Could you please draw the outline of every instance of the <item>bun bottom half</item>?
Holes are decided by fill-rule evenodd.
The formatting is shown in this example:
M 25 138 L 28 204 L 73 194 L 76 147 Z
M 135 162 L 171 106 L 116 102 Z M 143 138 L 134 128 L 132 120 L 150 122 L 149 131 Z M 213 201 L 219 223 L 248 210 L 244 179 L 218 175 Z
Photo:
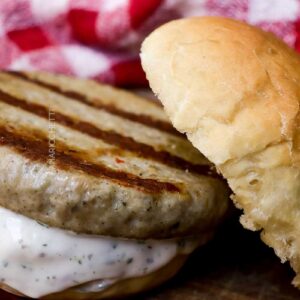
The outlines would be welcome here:
M 121 298 L 146 291 L 156 287 L 160 285 L 174 276 L 179 270 L 183 265 L 188 257 L 188 255 L 178 255 L 164 267 L 144 276 L 132 278 L 125 279 L 112 284 L 112 285 L 100 291 L 94 292 L 84 292 L 79 289 L 85 285 L 80 285 L 60 292 L 51 294 L 39 299 L 50 300 L 80 300 L 107 299 L 112 299 Z M 1 283 L 0 288 L 8 292 L 18 296 L 24 297 L 24 295 L 15 290 L 9 286 L 5 284 Z

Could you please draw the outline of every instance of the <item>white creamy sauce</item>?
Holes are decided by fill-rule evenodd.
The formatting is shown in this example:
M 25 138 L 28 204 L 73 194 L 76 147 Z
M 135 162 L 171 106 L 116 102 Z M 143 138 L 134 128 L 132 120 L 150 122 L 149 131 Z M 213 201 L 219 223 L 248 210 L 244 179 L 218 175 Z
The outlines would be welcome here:
M 92 290 L 104 289 L 119 280 L 148 274 L 164 266 L 180 253 L 191 253 L 197 245 L 197 241 L 177 240 L 162 240 L 158 241 L 152 240 L 143 241 L 119 239 L 100 236 L 82 235 L 56 228 L 50 228 L 31 219 L 0 207 L 0 238 L 1 242 L 0 253 L 0 281 L 17 290 L 27 296 L 35 298 L 58 292 L 77 285 L 94 281 Z

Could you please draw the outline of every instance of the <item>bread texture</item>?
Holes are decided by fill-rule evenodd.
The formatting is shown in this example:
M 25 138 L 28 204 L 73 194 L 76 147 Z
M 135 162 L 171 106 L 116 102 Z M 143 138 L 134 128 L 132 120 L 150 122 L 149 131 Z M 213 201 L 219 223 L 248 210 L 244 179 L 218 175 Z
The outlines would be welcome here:
M 266 244 L 273 247 L 282 262 L 289 261 L 297 274 L 293 282 L 295 286 L 300 287 L 300 119 L 299 111 L 300 91 L 300 56 L 272 34 L 238 21 L 217 17 L 183 19 L 168 23 L 155 31 L 145 40 L 142 49 L 142 63 L 153 90 L 162 102 L 174 126 L 182 133 L 186 133 L 190 141 L 207 157 L 212 161 L 227 180 L 234 193 L 232 197 L 236 205 L 244 211 L 241 221 L 246 228 L 261 231 L 261 237 Z
M 0 75 L 0 205 L 14 211 L 51 226 L 82 233 L 140 239 L 170 238 L 184 236 L 209 230 L 217 224 L 227 211 L 229 193 L 225 183 L 212 169 L 211 165 L 190 143 L 184 136 L 179 134 L 167 120 L 162 107 L 148 100 L 127 92 L 93 82 L 43 73 L 2 73 Z

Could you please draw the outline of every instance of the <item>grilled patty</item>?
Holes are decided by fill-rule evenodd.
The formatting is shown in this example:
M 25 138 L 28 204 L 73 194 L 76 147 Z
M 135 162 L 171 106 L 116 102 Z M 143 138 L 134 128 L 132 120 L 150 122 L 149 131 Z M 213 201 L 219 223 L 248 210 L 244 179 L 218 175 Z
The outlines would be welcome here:
M 215 225 L 227 210 L 228 190 L 223 181 L 204 157 L 180 134 L 169 123 L 161 107 L 154 103 L 130 93 L 90 81 L 43 73 L 1 72 L 0 80 L 0 205 L 49 225 L 71 230 L 80 233 L 86 233 L 134 238 L 157 238 L 176 237 L 206 230 Z

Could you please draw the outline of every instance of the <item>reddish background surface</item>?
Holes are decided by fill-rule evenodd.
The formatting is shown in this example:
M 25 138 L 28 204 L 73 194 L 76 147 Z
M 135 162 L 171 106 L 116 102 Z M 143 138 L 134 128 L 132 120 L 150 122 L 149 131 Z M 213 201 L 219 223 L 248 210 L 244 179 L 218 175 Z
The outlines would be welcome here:
M 269 31 L 273 32 L 293 47 L 300 51 L 300 25 L 300 0 L 146 0 L 53 0 L 49 1 L 39 0 L 0 0 L 0 68 L 12 69 L 43 70 L 96 79 L 120 86 L 146 86 L 147 82 L 139 61 L 139 53 L 141 42 L 150 32 L 165 22 L 183 17 L 210 15 L 226 16 L 248 22 Z

